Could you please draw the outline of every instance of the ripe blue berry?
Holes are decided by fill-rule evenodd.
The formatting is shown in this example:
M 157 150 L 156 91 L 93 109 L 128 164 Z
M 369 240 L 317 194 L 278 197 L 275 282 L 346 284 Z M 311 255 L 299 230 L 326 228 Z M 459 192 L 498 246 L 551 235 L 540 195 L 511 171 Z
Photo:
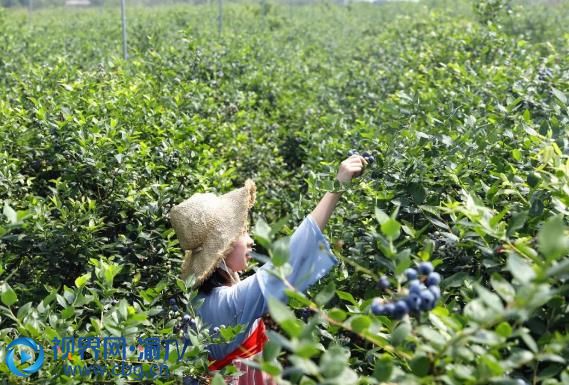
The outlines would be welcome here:
M 375 158 L 368 152 L 366 151 L 361 154 L 364 159 L 369 163 L 373 163 L 375 160 Z
M 197 378 L 190 376 L 186 376 L 184 377 L 183 378 L 183 385 L 199 385 L 199 382 Z
M 385 309 L 383 304 L 381 304 L 378 298 L 375 298 L 372 303 L 371 308 L 373 314 L 378 315 L 383 315 Z
M 384 305 L 384 309 L 385 315 L 389 316 L 393 315 L 393 314 L 395 310 L 395 305 L 391 303 L 388 303 Z
M 431 263 L 429 262 L 421 262 L 418 267 L 419 271 L 419 273 L 423 275 L 427 275 L 433 272 L 433 267 Z
M 377 285 L 380 289 L 384 290 L 390 287 L 390 283 L 387 277 L 386 276 L 382 276 L 379 280 Z
M 441 296 L 441 292 L 439 286 L 434 285 L 436 286 L 431 286 L 427 289 L 433 294 L 435 298 L 435 302 L 439 300 Z
M 424 311 L 432 310 L 434 307 L 435 301 L 435 297 L 433 293 L 431 291 L 427 290 L 423 290 L 420 295 L 421 297 L 421 302 L 420 309 Z
M 192 319 L 190 315 L 188 314 L 184 314 L 183 319 L 184 324 L 187 323 L 189 323 Z
M 395 304 L 393 315 L 394 319 L 400 319 L 409 312 L 409 308 L 406 302 L 402 300 L 398 300 Z
M 416 270 L 412 268 L 409 268 L 405 270 L 405 274 L 407 278 L 407 280 L 411 281 L 417 279 L 417 272 Z
M 421 291 L 421 284 L 419 280 L 415 279 L 413 280 L 411 280 L 408 284 L 409 291 L 412 293 L 417 293 L 418 295 Z
M 428 276 L 426 283 L 427 287 L 439 285 L 441 278 L 440 274 L 436 272 L 431 272 Z
M 354 149 L 352 149 L 348 151 L 348 156 L 352 156 L 358 154 L 358 151 Z
M 418 311 L 420 309 L 421 301 L 421 297 L 419 293 L 417 292 L 411 292 L 405 299 L 406 302 L 410 310 L 414 311 Z

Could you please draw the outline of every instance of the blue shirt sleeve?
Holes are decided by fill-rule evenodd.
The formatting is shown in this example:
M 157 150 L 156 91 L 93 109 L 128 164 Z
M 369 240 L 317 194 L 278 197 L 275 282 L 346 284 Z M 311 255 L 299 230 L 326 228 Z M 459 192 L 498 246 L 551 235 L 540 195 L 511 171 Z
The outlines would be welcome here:
M 258 269 L 256 273 L 248 277 L 234 286 L 216 288 L 205 300 L 198 312 L 202 319 L 212 326 L 245 324 L 248 329 L 230 344 L 218 345 L 211 345 L 211 353 L 214 358 L 219 359 L 233 350 L 242 342 L 251 329 L 254 321 L 268 312 L 268 299 L 272 297 L 284 301 L 287 297 L 283 290 L 287 287 L 279 278 L 267 272 L 274 267 L 271 262 L 267 262 Z M 287 276 L 287 280 L 297 289 L 303 292 L 329 272 L 338 262 L 337 258 L 332 254 L 329 243 L 312 217 L 308 215 L 291 236 L 289 247 L 289 262 L 292 267 L 292 272 Z

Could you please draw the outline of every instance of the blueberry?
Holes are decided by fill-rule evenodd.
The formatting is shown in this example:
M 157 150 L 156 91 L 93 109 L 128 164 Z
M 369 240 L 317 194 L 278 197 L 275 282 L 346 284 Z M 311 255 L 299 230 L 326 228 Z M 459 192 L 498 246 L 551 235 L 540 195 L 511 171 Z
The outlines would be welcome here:
M 183 319 L 184 324 L 187 323 L 191 322 L 192 319 L 190 315 L 188 314 L 184 314 Z
M 409 280 L 408 287 L 410 292 L 419 294 L 421 290 L 421 284 L 419 280 L 415 279 L 410 281 Z
M 183 385 L 199 385 L 199 382 L 197 378 L 190 376 L 186 376 L 184 377 L 183 378 Z
M 409 281 L 416 280 L 417 278 L 417 272 L 416 270 L 412 268 L 409 268 L 405 270 L 405 274 L 407 278 Z
M 420 309 L 421 301 L 421 297 L 419 293 L 413 292 L 412 291 L 405 299 L 406 302 L 410 310 L 414 311 L 418 311 Z
M 389 288 L 390 284 L 390 283 L 387 277 L 386 276 L 382 276 L 379 280 L 377 286 L 381 289 L 383 290 Z
M 310 316 L 312 315 L 312 311 L 308 308 L 304 308 L 299 310 L 299 315 L 304 321 L 307 321 Z
M 419 273 L 423 275 L 427 275 L 433 272 L 433 267 L 431 263 L 429 262 L 421 262 L 418 267 Z
M 376 315 L 383 315 L 385 310 L 385 308 L 383 304 L 381 304 L 378 298 L 375 298 L 372 303 L 371 308 L 372 313 Z
M 427 289 L 433 294 L 435 298 L 435 302 L 439 300 L 441 296 L 441 292 L 439 286 L 434 285 L 436 286 L 431 286 Z
M 352 149 L 348 151 L 348 156 L 352 156 L 358 154 L 358 151 L 354 149 Z
M 169 301 L 169 304 L 173 306 L 174 305 L 176 305 L 176 300 L 173 298 L 172 297 Z
M 435 301 L 435 297 L 433 293 L 431 291 L 427 290 L 423 290 L 420 295 L 421 297 L 421 302 L 420 309 L 424 311 L 426 311 L 430 310 L 434 308 Z
M 439 285 L 441 278 L 440 274 L 436 272 L 431 272 L 428 276 L 426 283 L 427 287 Z
M 396 319 L 400 319 L 409 312 L 409 308 L 407 304 L 404 300 L 398 300 L 395 304 L 394 312 L 393 313 L 393 317 Z
M 361 154 L 364 159 L 369 163 L 373 163 L 375 160 L 375 158 L 370 153 L 366 151 Z
M 216 327 L 213 328 L 213 332 L 214 334 L 218 334 L 220 330 L 220 328 L 216 326 Z
M 388 303 L 384 305 L 384 309 L 385 315 L 389 316 L 393 315 L 393 314 L 395 310 L 395 305 L 392 303 Z

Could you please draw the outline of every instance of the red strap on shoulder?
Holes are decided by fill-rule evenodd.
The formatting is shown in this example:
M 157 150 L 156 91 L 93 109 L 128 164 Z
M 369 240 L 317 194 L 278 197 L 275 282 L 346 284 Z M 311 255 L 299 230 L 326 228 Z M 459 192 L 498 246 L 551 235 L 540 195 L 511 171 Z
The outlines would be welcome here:
M 207 368 L 211 371 L 219 370 L 230 363 L 237 358 L 248 358 L 262 351 L 265 344 L 268 339 L 266 332 L 265 324 L 262 319 L 259 319 L 258 325 L 255 329 L 245 341 L 233 351 L 225 357 L 220 360 L 215 361 L 210 356 L 210 360 L 213 360 Z

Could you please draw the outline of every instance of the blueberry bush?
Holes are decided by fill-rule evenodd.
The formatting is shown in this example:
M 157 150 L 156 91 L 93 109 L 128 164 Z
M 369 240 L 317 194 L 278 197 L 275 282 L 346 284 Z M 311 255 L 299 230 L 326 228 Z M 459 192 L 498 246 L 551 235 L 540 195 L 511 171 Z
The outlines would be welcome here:
M 24 8 L 0 9 L 0 354 L 0 383 L 68 384 L 133 382 L 167 384 L 207 382 L 207 344 L 231 340 L 244 330 L 241 325 L 225 325 L 210 330 L 195 313 L 199 306 L 191 279 L 179 280 L 182 253 L 168 219 L 169 208 L 196 192 L 225 193 L 253 177 L 259 191 L 251 220 L 258 253 L 272 258 L 276 275 L 286 278 L 288 237 L 325 193 L 341 160 L 357 152 L 369 160 L 363 175 L 347 187 L 324 232 L 341 263 L 306 294 L 288 289 L 289 303 L 270 302 L 269 338 L 261 359 L 248 361 L 284 384 L 339 384 L 552 385 L 569 384 L 569 227 L 569 100 L 569 5 L 562 1 L 432 1 L 415 3 L 335 4 L 225 3 L 222 33 L 218 33 L 217 8 L 207 4 L 128 9 L 129 60 L 121 59 L 120 13 L 116 7 L 97 9 L 41 9 L 30 16 Z M 134 343 L 140 337 L 177 337 L 185 350 L 165 352 L 158 361 L 169 364 L 170 377 L 153 379 L 68 376 L 48 349 L 41 370 L 24 379 L 13 374 L 5 364 L 6 346 L 18 336 L 32 337 L 46 349 L 63 336 L 123 336 Z M 70 354 L 68 363 L 95 362 L 97 357 Z M 230 365 L 212 380 L 217 385 L 237 369 Z M 150 362 L 132 358 L 147 368 Z

